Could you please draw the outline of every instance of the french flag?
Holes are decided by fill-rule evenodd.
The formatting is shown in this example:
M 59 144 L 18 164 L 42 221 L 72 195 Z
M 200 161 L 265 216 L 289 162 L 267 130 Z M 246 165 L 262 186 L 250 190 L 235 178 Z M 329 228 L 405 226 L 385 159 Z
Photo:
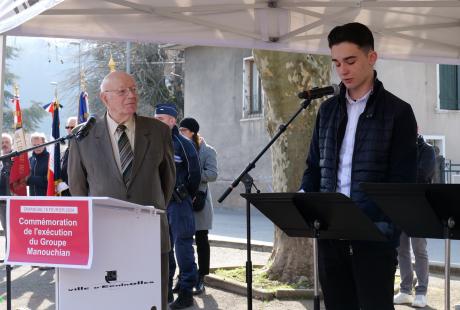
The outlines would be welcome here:
M 57 190 L 57 185 L 62 182 L 61 178 L 60 159 L 60 143 L 55 143 L 53 147 L 49 150 L 50 154 L 49 158 L 48 171 L 47 180 L 48 178 L 47 196 L 59 196 L 59 192 Z M 46 110 L 52 114 L 52 136 L 56 141 L 60 136 L 60 129 L 59 110 L 61 107 L 56 100 L 45 106 L 44 105 L 45 110 Z

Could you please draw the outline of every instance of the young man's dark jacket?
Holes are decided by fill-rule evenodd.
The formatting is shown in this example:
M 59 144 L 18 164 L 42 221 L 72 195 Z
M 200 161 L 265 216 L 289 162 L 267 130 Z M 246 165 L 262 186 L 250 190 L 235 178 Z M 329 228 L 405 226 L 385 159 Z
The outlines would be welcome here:
M 172 136 L 174 151 L 174 157 L 176 169 L 176 182 L 175 187 L 176 189 L 181 186 L 185 186 L 189 195 L 193 198 L 198 190 L 201 179 L 201 172 L 199 160 L 197 152 L 192 142 L 180 134 L 177 126 L 174 126 L 172 130 Z M 174 193 L 173 197 L 177 197 Z
M 416 165 L 417 153 L 416 142 L 417 134 L 416 121 L 411 106 L 384 89 L 383 85 L 375 76 L 374 86 L 364 111 L 360 116 L 357 124 L 352 163 L 350 197 L 357 205 L 379 228 L 390 240 L 393 245 L 397 246 L 399 238 L 399 230 L 395 229 L 390 220 L 360 188 L 360 182 L 380 182 L 384 183 L 415 182 L 416 178 Z M 347 123 L 346 95 L 346 88 L 341 84 L 340 94 L 329 99 L 322 104 L 318 113 L 307 160 L 307 168 L 304 173 L 301 188 L 306 192 L 337 192 L 337 176 L 340 150 L 343 140 Z
M 47 190 L 47 185 L 48 183 L 47 178 L 48 168 L 49 154 L 46 148 L 43 152 L 37 155 L 34 151 L 29 159 L 30 165 L 30 169 L 31 173 L 27 181 L 27 185 L 29 185 L 30 196 L 46 196 Z

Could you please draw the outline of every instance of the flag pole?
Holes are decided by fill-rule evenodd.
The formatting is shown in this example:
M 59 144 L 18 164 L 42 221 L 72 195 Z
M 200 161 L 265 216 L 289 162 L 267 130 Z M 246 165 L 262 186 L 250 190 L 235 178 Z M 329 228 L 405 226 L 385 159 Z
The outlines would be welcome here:
M 80 70 L 80 91 L 86 92 L 86 85 L 84 69 L 82 67 Z
M 6 303 L 7 301 L 7 310 L 11 310 L 12 303 L 11 284 L 11 272 L 12 268 L 10 264 L 6 264 L 6 293 L 7 297 Z M 19 122 L 22 122 L 22 118 L 20 118 L 18 114 L 21 113 L 15 109 L 14 114 L 15 112 L 15 116 L 16 117 L 12 118 L 17 120 L 14 124 L 14 129 L 16 130 L 17 128 L 22 126 L 23 125 Z M 16 99 L 19 98 L 19 88 L 17 84 L 18 83 L 14 83 L 14 96 Z M 5 232 L 5 238 L 7 238 L 7 232 Z
M 19 98 L 19 88 L 16 82 L 15 82 L 13 87 L 14 89 L 14 96 L 15 98 Z M 15 116 L 13 119 L 13 127 L 15 130 L 19 127 L 22 127 L 22 123 L 20 125 L 19 122 L 14 122 Z M 19 120 L 18 112 L 19 113 L 15 108 L 14 112 L 13 112 L 16 117 L 17 120 Z M 21 122 L 22 122 L 22 118 L 21 117 Z
M 110 58 L 108 64 L 108 66 L 110 70 L 110 72 L 112 72 L 116 71 L 116 62 L 114 60 L 112 56 L 112 53 L 110 53 Z
M 59 83 L 56 82 L 50 82 L 50 84 L 55 86 L 54 96 L 55 100 L 55 102 L 57 102 L 58 94 L 57 84 Z
M 56 143 L 53 148 L 49 150 L 50 154 L 48 165 L 47 180 L 48 178 L 47 191 L 47 196 L 60 196 L 60 192 L 58 192 L 58 185 L 62 182 L 61 177 L 60 168 L 60 144 Z M 57 82 L 51 82 L 52 85 L 55 85 L 55 96 L 53 101 L 48 105 L 43 107 L 51 113 L 52 121 L 52 128 L 51 135 L 55 140 L 59 139 L 60 135 L 59 128 L 59 113 L 60 105 L 58 99 L 58 93 Z

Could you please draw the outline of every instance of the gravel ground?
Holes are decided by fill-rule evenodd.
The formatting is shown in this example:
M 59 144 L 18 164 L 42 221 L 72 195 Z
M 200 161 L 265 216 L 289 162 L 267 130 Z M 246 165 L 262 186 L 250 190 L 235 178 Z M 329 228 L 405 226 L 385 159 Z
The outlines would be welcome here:
M 14 267 L 12 274 L 13 309 L 49 310 L 54 309 L 55 291 L 54 270 L 42 271 L 25 266 L 23 267 Z M 207 287 L 205 294 L 196 297 L 194 306 L 188 309 L 247 309 L 247 301 L 246 297 Z M 212 247 L 211 260 L 211 267 L 236 266 L 244 266 L 246 259 L 246 250 L 220 247 Z M 428 293 L 428 306 L 424 309 L 444 309 L 444 280 L 442 276 L 438 275 L 431 275 Z M 265 302 L 253 300 L 253 309 L 290 309 L 294 310 L 299 309 L 313 309 L 313 305 L 311 301 L 307 300 L 285 301 L 273 300 L 275 301 Z M 460 303 L 460 278 L 453 277 L 451 283 L 451 305 L 453 310 L 455 303 Z M 5 290 L 6 288 L 5 267 L 1 265 L 0 272 L 0 278 L 2 282 L 0 286 L 0 296 L 4 299 L 0 301 L 0 309 L 6 309 L 6 297 Z M 252 261 L 254 265 L 263 264 L 267 261 L 270 253 L 252 251 Z M 413 309 L 409 306 L 396 306 L 396 310 L 409 309 Z

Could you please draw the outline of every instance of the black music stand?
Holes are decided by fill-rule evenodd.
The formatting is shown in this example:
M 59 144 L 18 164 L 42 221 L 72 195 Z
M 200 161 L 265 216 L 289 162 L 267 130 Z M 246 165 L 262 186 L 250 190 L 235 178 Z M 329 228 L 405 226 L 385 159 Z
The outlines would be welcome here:
M 314 253 L 314 309 L 319 310 L 320 306 L 318 275 L 318 266 L 317 239 L 338 239 L 384 241 L 388 241 L 386 237 L 382 234 L 370 219 L 359 210 L 351 199 L 344 195 L 339 193 L 264 193 L 262 194 L 240 194 L 245 198 L 276 225 L 290 237 L 309 237 L 314 239 L 314 243 L 313 247 Z
M 378 205 L 386 215 L 410 237 L 428 238 L 445 239 L 445 309 L 450 309 L 450 239 L 460 240 L 460 225 L 456 225 L 456 221 L 460 220 L 460 184 L 413 184 L 391 183 L 362 183 L 361 187 Z

